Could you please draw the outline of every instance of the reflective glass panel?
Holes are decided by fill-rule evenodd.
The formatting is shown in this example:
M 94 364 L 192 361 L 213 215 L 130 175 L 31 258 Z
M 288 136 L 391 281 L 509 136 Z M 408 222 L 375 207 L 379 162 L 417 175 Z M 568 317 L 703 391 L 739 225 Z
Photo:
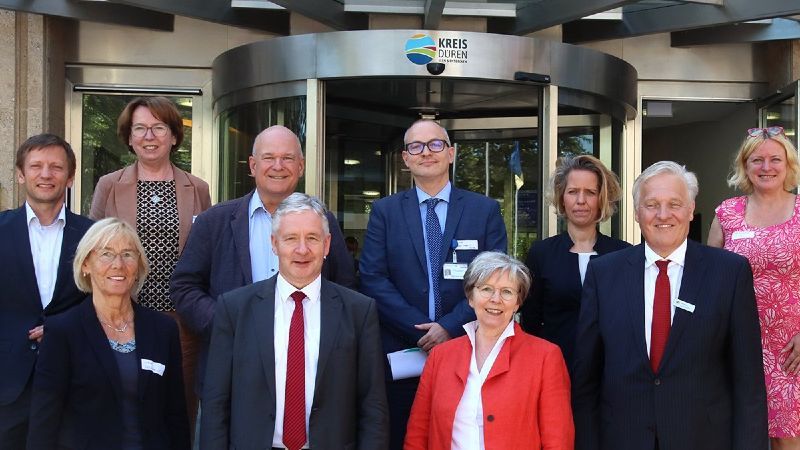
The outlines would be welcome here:
M 306 96 L 298 96 L 255 102 L 238 106 L 221 114 L 219 122 L 220 156 L 220 185 L 219 200 L 222 201 L 240 197 L 251 191 L 255 186 L 250 173 L 248 159 L 252 152 L 252 147 L 256 137 L 262 130 L 273 125 L 283 125 L 297 134 L 304 149 L 306 138 Z M 304 179 L 301 177 L 297 190 L 302 192 L 304 188 Z

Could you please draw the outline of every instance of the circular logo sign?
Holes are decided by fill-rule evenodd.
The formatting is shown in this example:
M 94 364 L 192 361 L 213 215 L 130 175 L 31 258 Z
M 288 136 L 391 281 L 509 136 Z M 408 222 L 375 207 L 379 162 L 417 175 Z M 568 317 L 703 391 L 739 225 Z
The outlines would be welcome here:
M 409 39 L 407 41 L 405 45 L 405 53 L 408 59 L 413 63 L 419 65 L 425 65 L 433 60 L 437 50 L 436 43 L 431 37 L 425 34 L 415 34 Z

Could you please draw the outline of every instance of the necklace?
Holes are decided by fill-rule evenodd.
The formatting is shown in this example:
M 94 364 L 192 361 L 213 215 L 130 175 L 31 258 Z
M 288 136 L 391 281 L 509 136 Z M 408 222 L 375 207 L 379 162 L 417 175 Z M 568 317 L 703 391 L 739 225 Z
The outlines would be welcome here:
M 117 332 L 118 333 L 124 333 L 127 329 L 130 323 L 128 321 L 124 321 L 122 328 L 117 328 L 109 324 L 104 321 L 100 320 L 101 323 L 107 327 Z

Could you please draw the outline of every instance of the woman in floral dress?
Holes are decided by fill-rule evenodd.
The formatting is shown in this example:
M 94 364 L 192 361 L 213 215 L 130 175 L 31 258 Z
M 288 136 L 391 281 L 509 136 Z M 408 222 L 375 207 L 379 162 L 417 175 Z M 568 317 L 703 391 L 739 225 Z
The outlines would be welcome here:
M 753 270 L 755 292 L 761 327 L 764 366 L 769 416 L 769 433 L 773 450 L 800 449 L 800 197 L 791 192 L 797 187 L 800 170 L 796 149 L 785 135 L 782 127 L 751 128 L 734 161 L 733 173 L 727 182 L 747 195 L 726 199 L 718 207 L 709 233 L 708 244 L 730 250 L 747 257 Z

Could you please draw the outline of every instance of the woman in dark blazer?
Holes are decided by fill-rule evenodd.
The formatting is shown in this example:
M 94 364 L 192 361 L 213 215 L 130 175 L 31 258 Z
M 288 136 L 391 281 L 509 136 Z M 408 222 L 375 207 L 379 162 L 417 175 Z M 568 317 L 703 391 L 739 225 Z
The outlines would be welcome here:
M 199 338 L 182 324 L 169 297 L 169 281 L 187 239 L 195 217 L 210 207 L 209 187 L 205 181 L 180 169 L 170 161 L 170 155 L 180 147 L 184 137 L 183 120 L 174 103 L 166 97 L 137 97 L 129 102 L 119 117 L 117 131 L 119 137 L 137 157 L 136 162 L 100 178 L 94 192 L 89 218 L 98 220 L 108 217 L 118 217 L 136 229 L 150 263 L 151 271 L 136 299 L 140 304 L 171 315 L 179 324 L 183 351 L 185 391 L 190 421 L 194 421 L 197 408 L 197 400 L 193 388 L 199 348 Z
M 527 300 L 521 310 L 522 326 L 525 331 L 553 342 L 561 348 L 567 364 L 571 369 L 575 343 L 575 336 L 583 282 L 588 261 L 592 258 L 630 246 L 627 242 L 603 235 L 597 229 L 597 224 L 610 218 L 615 213 L 615 204 L 620 195 L 620 186 L 616 175 L 605 167 L 601 161 L 589 155 L 580 155 L 575 157 L 562 159 L 551 177 L 551 201 L 560 216 L 566 218 L 567 230 L 561 234 L 534 243 L 529 250 L 526 263 L 533 277 L 532 287 Z
M 168 450 L 183 450 L 191 448 L 181 369 L 181 353 L 177 325 L 170 317 L 136 304 L 131 298 L 141 287 L 148 271 L 148 264 L 134 228 L 114 217 L 96 222 L 87 232 L 77 247 L 73 268 L 76 285 L 83 291 L 91 294 L 84 302 L 65 313 L 48 318 L 33 381 L 31 415 L 27 448 L 31 450 L 73 449 Z

